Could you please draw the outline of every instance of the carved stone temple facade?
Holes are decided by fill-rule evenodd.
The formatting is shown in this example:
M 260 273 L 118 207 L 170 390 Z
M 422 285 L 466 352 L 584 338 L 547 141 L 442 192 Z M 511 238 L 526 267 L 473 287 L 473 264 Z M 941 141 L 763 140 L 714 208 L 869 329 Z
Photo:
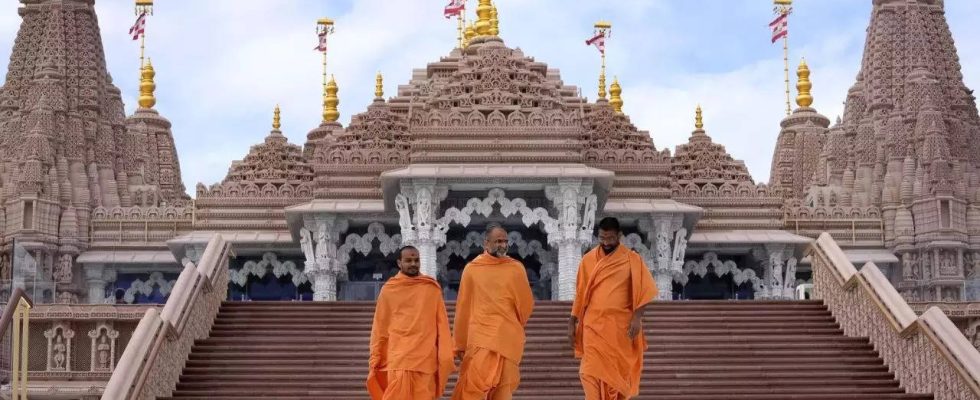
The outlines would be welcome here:
M 657 134 L 638 129 L 622 111 L 622 88 L 614 82 L 608 99 L 589 100 L 563 81 L 558 70 L 507 45 L 494 24 L 482 24 L 465 48 L 455 48 L 418 70 L 389 97 L 384 97 L 380 75 L 375 100 L 343 127 L 336 110 L 339 88 L 333 80 L 325 88 L 323 123 L 309 131 L 304 145 L 289 143 L 280 129 L 277 109 L 271 131 L 240 160 L 232 162 L 223 182 L 197 185 L 193 200 L 185 193 L 169 121 L 155 110 L 153 66 L 143 67 L 139 108 L 126 117 L 120 94 L 108 72 L 92 0 L 21 0 L 21 23 L 0 95 L 0 230 L 2 234 L 1 279 L 36 291 L 54 303 L 160 303 L 167 297 L 184 262 L 199 260 L 209 233 L 220 232 L 234 245 L 229 299 L 300 300 L 372 299 L 393 268 L 393 253 L 404 243 L 420 248 L 423 273 L 438 277 L 451 300 L 464 263 L 481 251 L 483 227 L 496 221 L 511 231 L 511 255 L 524 261 L 537 298 L 568 300 L 573 296 L 578 262 L 593 241 L 595 222 L 605 216 L 618 216 L 625 226 L 625 243 L 643 256 L 656 279 L 662 299 L 745 298 L 794 298 L 812 277 L 804 250 L 821 232 L 829 231 L 857 266 L 875 261 L 909 301 L 949 303 L 963 329 L 973 336 L 980 312 L 962 301 L 980 301 L 980 120 L 972 91 L 965 87 L 941 0 L 874 0 L 862 67 L 847 96 L 845 114 L 835 124 L 811 107 L 810 72 L 805 63 L 798 68 L 799 107 L 780 123 L 769 184 L 755 182 L 744 165 L 711 139 L 698 110 L 689 141 L 672 150 L 655 146 Z M 87 337 L 50 326 L 51 348 L 87 341 L 115 348 L 115 329 L 96 324 Z

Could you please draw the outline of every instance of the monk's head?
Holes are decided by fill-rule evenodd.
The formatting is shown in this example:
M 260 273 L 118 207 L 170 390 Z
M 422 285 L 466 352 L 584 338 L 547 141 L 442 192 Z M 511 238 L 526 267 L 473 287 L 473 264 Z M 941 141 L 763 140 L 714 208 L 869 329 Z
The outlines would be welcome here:
M 420 269 L 420 259 L 419 252 L 414 246 L 404 246 L 399 251 L 399 256 L 397 260 L 397 264 L 400 271 L 403 274 L 410 277 L 415 277 L 419 275 Z
M 496 257 L 503 257 L 507 255 L 509 246 L 508 233 L 500 224 L 492 223 L 487 226 L 485 233 L 484 249 L 488 253 Z
M 620 242 L 621 230 L 618 219 L 611 217 L 606 217 L 599 222 L 598 229 L 598 237 L 599 243 L 605 253 L 610 253 L 618 247 Z

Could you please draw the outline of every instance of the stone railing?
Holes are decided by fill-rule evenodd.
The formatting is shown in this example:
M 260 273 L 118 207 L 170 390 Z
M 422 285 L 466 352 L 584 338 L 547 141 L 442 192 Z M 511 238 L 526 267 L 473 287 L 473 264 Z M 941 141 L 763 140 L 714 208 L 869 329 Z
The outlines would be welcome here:
M 221 303 L 227 296 L 228 276 L 228 263 L 231 252 L 230 244 L 218 233 L 210 238 L 197 266 L 185 257 L 183 261 L 185 268 L 179 277 L 163 310 L 151 309 L 147 310 L 134 333 L 105 389 L 102 400 L 140 400 L 168 396 L 172 393 L 195 340 L 207 338 Z
M 868 263 L 858 272 L 828 233 L 823 233 L 808 251 L 813 260 L 814 295 L 827 305 L 848 336 L 870 338 L 872 343 L 906 390 L 913 393 L 932 393 L 937 400 L 980 399 L 980 355 L 950 320 L 938 308 L 932 307 L 918 317 L 874 263 Z
M 130 339 L 141 317 L 147 309 L 158 307 L 153 305 L 94 305 L 62 304 L 43 305 L 37 304 L 31 311 L 28 375 L 29 381 L 28 396 L 43 395 L 57 397 L 97 396 L 101 394 L 106 383 L 117 366 L 119 358 Z M 9 334 L 4 337 L 5 344 L 0 349 L 0 373 L 5 377 L 9 376 L 10 353 Z

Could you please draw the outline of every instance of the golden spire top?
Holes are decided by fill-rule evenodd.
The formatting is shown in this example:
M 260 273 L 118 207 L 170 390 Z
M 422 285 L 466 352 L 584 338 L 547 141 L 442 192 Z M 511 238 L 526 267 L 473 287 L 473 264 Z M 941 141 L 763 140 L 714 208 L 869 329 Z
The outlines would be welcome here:
M 479 4 L 476 11 L 477 15 L 477 19 L 474 26 L 478 36 L 486 36 L 491 35 L 491 16 L 493 12 L 492 0 L 479 0 Z
M 155 71 L 149 58 L 141 70 L 141 77 L 139 87 L 139 93 L 138 103 L 141 108 L 151 108 L 155 105 L 156 101 L 154 93 L 156 86 L 154 81 L 155 75 Z
M 331 78 L 325 87 L 324 94 L 323 122 L 334 122 L 338 120 L 340 114 L 337 108 L 339 101 L 337 94 L 339 90 L 334 78 L 331 74 Z
M 376 76 L 375 95 L 375 99 L 383 100 L 384 95 L 383 90 L 383 77 L 380 71 L 378 71 Z
M 811 94 L 812 84 L 809 78 L 810 74 L 810 71 L 806 63 L 805 59 L 802 59 L 797 71 L 798 81 L 796 86 L 798 90 L 798 95 L 796 99 L 797 104 L 801 107 L 810 107 L 813 102 L 813 97 Z
M 614 78 L 609 91 L 611 99 L 609 103 L 617 114 L 623 114 L 622 109 L 623 103 L 624 103 L 621 97 L 622 90 L 617 77 Z
M 495 4 L 491 2 L 491 10 L 489 22 L 490 22 L 490 27 L 489 34 L 493 36 L 499 36 L 499 24 L 497 8 Z
M 599 47 L 601 60 L 601 66 L 599 79 L 598 98 L 605 100 L 606 98 L 606 62 L 605 47 L 604 44 Z M 604 20 L 600 20 L 594 24 L 594 26 L 596 35 L 601 35 L 606 39 L 611 31 L 612 26 L 610 22 Z
M 698 105 L 696 109 L 695 126 L 696 130 L 703 130 L 704 125 L 703 122 L 702 113 L 702 109 L 700 105 Z
M 281 126 L 280 112 L 280 108 L 279 104 L 276 104 L 274 111 L 272 127 L 274 131 L 279 131 Z
M 598 95 L 599 99 L 606 100 L 606 80 L 605 69 L 604 64 L 600 73 L 599 80 Z
M 471 21 L 466 27 L 464 31 L 464 47 L 469 45 L 469 42 L 477 35 L 475 26 L 475 22 Z

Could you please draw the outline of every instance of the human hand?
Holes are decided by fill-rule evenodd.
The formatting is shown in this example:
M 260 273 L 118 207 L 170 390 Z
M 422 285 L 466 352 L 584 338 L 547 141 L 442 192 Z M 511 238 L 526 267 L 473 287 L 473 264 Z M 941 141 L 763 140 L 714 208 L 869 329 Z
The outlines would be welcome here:
M 628 329 L 627 334 L 630 339 L 634 339 L 637 334 L 642 334 L 642 319 L 640 315 L 637 315 L 632 318 Z

